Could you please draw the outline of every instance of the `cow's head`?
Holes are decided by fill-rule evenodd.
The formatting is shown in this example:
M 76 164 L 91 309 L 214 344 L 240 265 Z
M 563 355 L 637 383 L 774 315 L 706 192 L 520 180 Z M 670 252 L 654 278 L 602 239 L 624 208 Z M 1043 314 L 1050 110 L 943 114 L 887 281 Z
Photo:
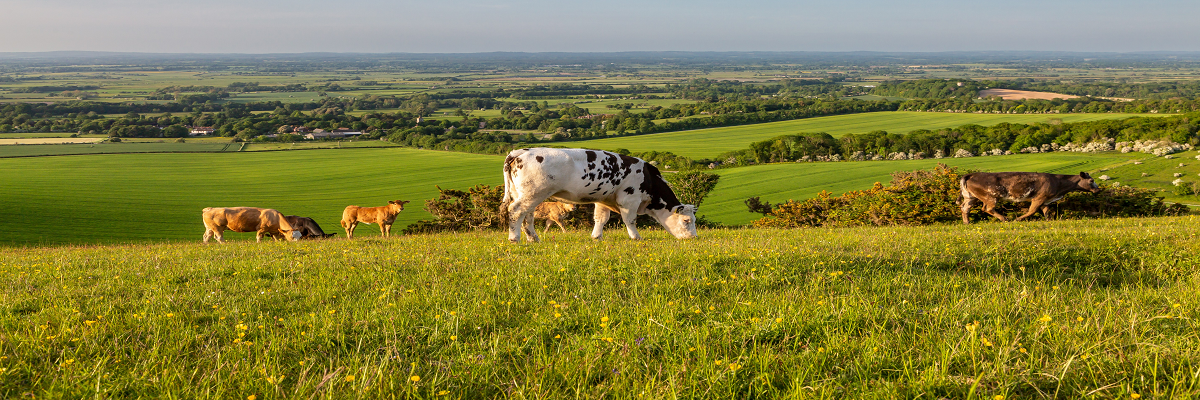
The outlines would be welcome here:
M 391 212 L 397 213 L 404 210 L 404 205 L 410 201 L 394 200 L 388 202 L 388 207 Z
M 1100 192 L 1102 189 L 1097 185 L 1093 179 L 1089 174 L 1085 172 L 1081 172 L 1079 175 L 1080 178 L 1078 184 L 1079 188 L 1083 191 L 1088 191 L 1094 193 Z
M 671 214 L 660 221 L 665 228 L 674 236 L 678 239 L 688 239 L 698 237 L 695 214 L 696 206 L 687 204 L 677 206 L 671 208 Z

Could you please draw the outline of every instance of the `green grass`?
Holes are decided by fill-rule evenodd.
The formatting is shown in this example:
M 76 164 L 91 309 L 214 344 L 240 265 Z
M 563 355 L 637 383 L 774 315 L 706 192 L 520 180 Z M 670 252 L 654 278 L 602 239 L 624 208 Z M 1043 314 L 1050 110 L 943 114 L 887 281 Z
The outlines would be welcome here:
M 1154 157 L 1148 154 L 1137 154 L 1138 160 L 1143 164 L 1136 164 L 1131 160 L 1104 171 L 1097 172 L 1095 176 L 1107 175 L 1111 178 L 1111 182 L 1117 182 L 1138 187 L 1161 189 L 1160 195 L 1169 200 L 1193 205 L 1200 204 L 1200 195 L 1177 195 L 1172 192 L 1174 180 L 1181 179 L 1187 184 L 1193 184 L 1200 181 L 1200 159 L 1196 158 L 1200 153 L 1195 151 L 1187 151 L 1173 155 L 1171 159 L 1160 157 Z M 1181 173 L 1181 177 L 1175 177 L 1174 173 Z
M 502 157 L 394 148 L 363 148 L 357 149 L 259 152 L 149 154 L 122 154 L 0 159 L 0 170 L 11 172 L 0 176 L 0 204 L 6 204 L 0 223 L 0 242 L 24 244 L 103 243 L 142 241 L 198 241 L 203 232 L 199 211 L 205 207 L 253 206 L 277 209 L 286 214 L 313 217 L 327 232 L 342 232 L 338 222 L 346 205 L 375 206 L 397 199 L 413 201 L 396 221 L 397 229 L 419 219 L 431 218 L 422 208 L 425 200 L 438 196 L 434 186 L 463 189 L 479 183 L 500 185 Z M 356 233 L 364 236 L 379 235 L 377 225 L 359 227 Z M 229 233 L 233 240 L 253 240 L 253 233 Z
M 116 154 L 0 159 L 0 169 L 22 172 L 0 176 L 0 201 L 8 205 L 12 217 L 0 218 L 0 243 L 116 243 L 154 241 L 197 240 L 203 230 L 198 217 L 200 208 L 218 206 L 253 206 L 275 208 L 286 214 L 314 217 L 327 232 L 337 232 L 342 209 L 347 205 L 373 206 L 397 199 L 413 201 L 397 220 L 397 228 L 431 216 L 422 209 L 424 201 L 438 196 L 435 187 L 463 189 L 477 184 L 500 185 L 500 157 L 396 148 L 349 148 L 363 146 L 391 146 L 379 141 L 343 142 L 344 149 L 336 150 L 337 142 L 302 143 L 295 146 L 331 148 L 300 151 L 259 151 L 293 149 L 290 144 L 249 143 L 242 152 L 235 152 L 242 144 L 231 144 L 227 153 Z M 719 170 L 723 180 L 702 205 L 700 213 L 717 222 L 732 225 L 746 224 L 759 216 L 746 211 L 743 200 L 754 195 L 772 203 L 813 197 L 823 189 L 836 193 L 868 188 L 876 181 L 887 182 L 892 171 L 932 168 L 939 161 L 962 167 L 990 171 L 1020 170 L 1061 173 L 1094 172 L 1143 155 L 1114 153 L 1095 154 L 1055 153 L 934 160 L 772 164 Z M 169 145 L 189 145 L 191 149 L 224 144 L 123 143 L 110 146 L 146 146 L 147 150 Z M 363 235 L 378 235 L 377 226 L 358 229 Z M 251 240 L 254 235 L 232 233 L 233 240 Z M 34 146 L 0 146 L 0 151 Z M 48 149 L 74 147 L 65 145 L 46 145 Z
M 1052 119 L 1060 120 L 1064 123 L 1141 116 L 1161 116 L 1157 114 L 1047 114 L 1027 115 L 971 114 L 920 112 L 876 112 L 822 117 L 758 124 L 603 139 L 575 142 L 571 145 L 608 150 L 623 148 L 635 151 L 669 151 L 679 155 L 697 159 L 712 158 L 723 152 L 748 148 L 751 143 L 781 135 L 805 132 L 825 132 L 837 137 L 852 133 L 859 134 L 879 130 L 895 133 L 906 133 L 912 130 L 949 128 L 971 124 L 988 126 L 1003 122 L 1014 123 L 1033 123 L 1046 122 Z
M 991 172 L 1014 171 L 1028 171 L 1069 174 L 1090 170 L 1099 177 L 1099 169 L 1119 164 L 1142 155 L 1112 152 L 1103 154 L 1059 153 L 899 161 L 883 161 L 800 163 L 782 163 L 716 170 L 721 176 L 718 186 L 702 204 L 700 214 L 722 224 L 743 225 L 762 216 L 748 212 L 744 200 L 755 195 L 774 204 L 790 199 L 801 200 L 814 197 L 824 189 L 838 195 L 853 190 L 869 189 L 875 182 L 889 183 L 893 171 L 931 169 L 939 162 L 963 168 Z
M 297 243 L 176 244 L 8 249 L 0 254 L 0 396 L 7 398 L 526 398 L 1042 398 L 1187 398 L 1200 396 L 1199 252 L 1200 216 L 1172 218 L 840 229 L 702 231 L 699 239 L 680 242 L 655 229 L 640 243 L 615 235 L 596 243 L 580 232 L 546 235 L 544 244 L 508 245 L 500 232 Z

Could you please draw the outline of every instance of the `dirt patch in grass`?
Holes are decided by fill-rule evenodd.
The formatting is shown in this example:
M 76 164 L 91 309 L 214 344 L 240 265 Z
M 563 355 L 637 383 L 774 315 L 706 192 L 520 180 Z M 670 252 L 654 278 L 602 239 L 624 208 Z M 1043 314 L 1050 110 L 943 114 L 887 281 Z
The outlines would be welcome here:
M 14 138 L 12 139 L 0 139 L 0 145 L 36 144 L 67 144 L 90 143 L 95 143 L 104 139 L 100 138 Z
M 1005 100 L 1013 100 L 1036 99 L 1044 100 L 1057 99 L 1066 99 L 1077 98 L 1078 96 L 1046 92 L 1029 91 L 1005 89 L 987 89 L 979 92 L 980 97 L 985 98 L 997 96 Z

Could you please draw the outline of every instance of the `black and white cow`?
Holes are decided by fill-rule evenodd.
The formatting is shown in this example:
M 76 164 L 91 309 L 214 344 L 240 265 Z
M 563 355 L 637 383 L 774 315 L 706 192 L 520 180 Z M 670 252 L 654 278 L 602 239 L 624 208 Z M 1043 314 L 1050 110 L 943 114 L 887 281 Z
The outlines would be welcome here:
M 518 242 L 523 228 L 529 242 L 539 241 L 533 225 L 533 210 L 548 197 L 561 202 L 579 204 L 595 203 L 593 239 L 601 239 L 603 227 L 613 211 L 619 213 L 632 239 L 641 239 L 634 222 L 638 214 L 649 214 L 679 240 L 697 237 L 694 206 L 681 204 L 656 167 L 638 158 L 598 150 L 576 149 L 530 148 L 515 150 L 508 154 L 503 167 L 505 190 L 500 212 L 504 215 L 509 226 L 509 241 Z

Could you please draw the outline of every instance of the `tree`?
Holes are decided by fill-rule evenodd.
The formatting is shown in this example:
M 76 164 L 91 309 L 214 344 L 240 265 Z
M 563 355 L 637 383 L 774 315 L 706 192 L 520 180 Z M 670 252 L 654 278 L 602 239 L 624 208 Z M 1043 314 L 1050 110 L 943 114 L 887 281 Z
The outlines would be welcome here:
M 180 138 L 185 137 L 189 135 L 189 130 L 183 126 L 178 124 L 174 124 L 176 125 L 171 125 L 163 129 L 163 137 L 176 137 Z

